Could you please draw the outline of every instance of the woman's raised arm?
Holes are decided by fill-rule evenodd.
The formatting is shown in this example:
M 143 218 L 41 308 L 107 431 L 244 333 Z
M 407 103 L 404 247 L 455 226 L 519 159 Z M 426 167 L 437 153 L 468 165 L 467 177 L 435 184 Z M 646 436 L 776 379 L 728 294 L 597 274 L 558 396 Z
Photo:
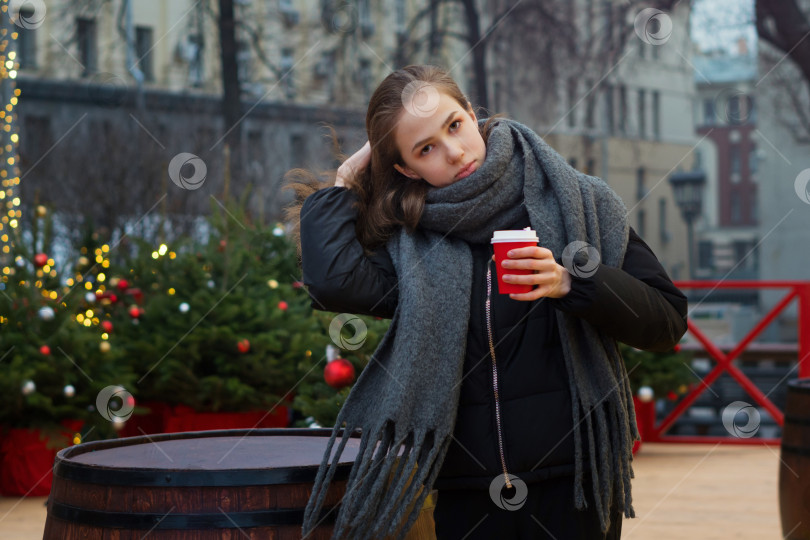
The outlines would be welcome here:
M 367 256 L 357 238 L 355 230 L 357 215 L 355 207 L 357 196 L 349 189 L 337 186 L 320 190 L 307 198 L 301 209 L 300 226 L 302 253 L 303 279 L 312 300 L 312 307 L 319 310 L 371 315 L 386 318 L 392 318 L 398 300 L 397 277 L 391 260 L 385 249 L 381 248 L 371 257 Z

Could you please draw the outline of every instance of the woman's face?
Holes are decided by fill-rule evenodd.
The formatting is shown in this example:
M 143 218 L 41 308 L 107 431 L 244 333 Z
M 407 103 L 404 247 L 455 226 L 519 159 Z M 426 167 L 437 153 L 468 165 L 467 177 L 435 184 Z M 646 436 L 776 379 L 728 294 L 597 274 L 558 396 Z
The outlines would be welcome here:
M 404 165 L 393 165 L 399 172 L 410 178 L 423 179 L 435 187 L 444 187 L 468 176 L 483 164 L 486 154 L 486 145 L 479 131 L 475 114 L 461 106 L 458 102 L 443 92 L 433 90 L 434 100 L 428 93 L 428 100 L 421 109 L 405 106 L 396 125 L 394 132 L 395 141 Z

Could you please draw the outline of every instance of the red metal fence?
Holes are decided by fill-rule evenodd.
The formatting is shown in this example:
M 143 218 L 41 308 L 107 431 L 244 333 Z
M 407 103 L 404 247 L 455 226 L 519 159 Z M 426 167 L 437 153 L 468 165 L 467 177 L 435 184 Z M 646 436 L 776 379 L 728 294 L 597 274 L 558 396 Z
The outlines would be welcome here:
M 716 363 L 715 367 L 686 395 L 678 403 L 660 423 L 655 424 L 655 406 L 653 401 L 641 405 L 638 420 L 643 442 L 654 442 L 715 443 L 720 442 L 738 444 L 779 444 L 780 439 L 759 437 L 749 438 L 734 437 L 666 435 L 666 432 L 675 422 L 722 373 L 726 372 L 733 377 L 755 402 L 769 412 L 779 426 L 783 425 L 784 413 L 733 363 L 749 346 L 756 337 L 795 299 L 798 303 L 798 377 L 803 378 L 810 377 L 810 320 L 810 281 L 720 281 L 698 280 L 694 281 L 676 281 L 675 285 L 682 289 L 786 289 L 788 293 L 760 320 L 738 344 L 725 353 L 704 334 L 690 318 L 688 322 L 688 331 L 702 344 L 704 349 Z

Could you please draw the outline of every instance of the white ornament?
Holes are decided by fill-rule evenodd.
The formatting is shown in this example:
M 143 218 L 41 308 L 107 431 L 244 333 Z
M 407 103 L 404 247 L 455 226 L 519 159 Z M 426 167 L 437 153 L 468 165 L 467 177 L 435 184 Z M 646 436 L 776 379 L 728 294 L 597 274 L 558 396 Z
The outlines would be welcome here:
M 182 313 L 186 313 L 189 311 L 190 307 L 188 303 L 184 302 L 179 305 L 179 311 Z
M 69 398 L 74 396 L 75 394 L 75 390 L 74 386 L 70 385 L 66 385 L 63 390 L 64 395 Z
M 25 260 L 22 256 L 18 256 L 15 260 L 16 265 L 19 267 L 23 267 L 25 264 Z
M 49 305 L 44 307 L 40 308 L 38 312 L 38 316 L 43 320 L 48 321 L 52 320 L 55 316 L 54 310 Z
M 29 395 L 33 393 L 36 389 L 35 383 L 31 380 L 27 380 L 23 385 L 21 390 L 23 395 Z
M 215 284 L 213 280 L 208 280 L 207 285 L 210 288 L 214 288 L 215 286 Z
M 276 236 L 283 236 L 284 234 L 284 230 L 280 227 L 275 227 L 273 230 L 273 234 Z
M 87 303 L 94 303 L 96 300 L 96 294 L 93 292 L 87 292 L 85 295 L 85 299 Z
M 638 394 L 639 399 L 643 402 L 648 402 L 652 400 L 654 396 L 654 393 L 652 388 L 648 386 L 639 387 Z

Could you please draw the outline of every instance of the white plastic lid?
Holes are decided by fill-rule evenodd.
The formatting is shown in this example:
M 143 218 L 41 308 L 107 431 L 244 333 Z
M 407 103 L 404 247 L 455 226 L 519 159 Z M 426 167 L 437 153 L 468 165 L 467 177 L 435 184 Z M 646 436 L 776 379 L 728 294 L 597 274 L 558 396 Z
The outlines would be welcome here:
M 539 238 L 537 237 L 536 232 L 529 227 L 527 227 L 521 230 L 508 230 L 494 231 L 491 243 L 514 242 L 538 242 Z

